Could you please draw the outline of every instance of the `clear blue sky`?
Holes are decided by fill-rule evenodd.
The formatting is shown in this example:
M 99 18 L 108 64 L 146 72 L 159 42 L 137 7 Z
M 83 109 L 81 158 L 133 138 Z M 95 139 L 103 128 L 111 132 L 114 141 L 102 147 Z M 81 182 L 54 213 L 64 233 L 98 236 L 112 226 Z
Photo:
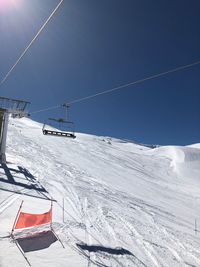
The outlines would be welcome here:
M 200 0 L 162 0 L 156 1 L 140 0 L 65 0 L 64 4 L 37 41 L 29 51 L 4 85 L 0 89 L 3 96 L 31 101 L 29 112 L 59 104 L 67 100 L 72 100 L 102 91 L 176 67 L 200 60 Z M 72 105 L 70 111 L 71 118 L 76 124 L 77 131 L 99 135 L 103 135 L 129 139 L 144 143 L 167 144 L 188 144 L 200 142 L 200 65 L 189 69 L 127 88 L 80 103 Z M 3 77 L 59 1 L 53 0 L 15 0 L 15 6 L 6 7 L 1 3 L 6 0 L 0 0 L 0 78 Z M 58 117 L 63 114 L 61 110 L 54 110 L 31 116 L 34 120 L 43 121 L 50 116 Z

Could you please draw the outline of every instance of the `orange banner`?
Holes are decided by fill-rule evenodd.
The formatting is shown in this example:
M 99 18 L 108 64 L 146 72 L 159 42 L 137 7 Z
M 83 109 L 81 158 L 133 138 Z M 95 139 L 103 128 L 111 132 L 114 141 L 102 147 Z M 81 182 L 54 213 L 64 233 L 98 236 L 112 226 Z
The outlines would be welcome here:
M 41 214 L 32 214 L 21 212 L 20 213 L 14 228 L 17 229 L 26 228 L 41 225 L 50 223 L 52 219 L 52 210 L 51 208 L 48 212 Z

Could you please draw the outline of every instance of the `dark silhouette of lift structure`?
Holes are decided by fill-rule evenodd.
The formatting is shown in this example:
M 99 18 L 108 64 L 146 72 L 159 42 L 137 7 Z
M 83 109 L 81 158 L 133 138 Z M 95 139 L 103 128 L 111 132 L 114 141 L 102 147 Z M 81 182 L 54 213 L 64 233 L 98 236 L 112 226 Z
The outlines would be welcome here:
M 76 138 L 75 131 L 75 127 L 73 122 L 68 120 L 68 113 L 69 105 L 65 104 L 64 104 L 60 107 L 64 108 L 65 115 L 64 118 L 48 118 L 47 122 L 43 125 L 42 131 L 44 135 L 48 135 L 53 136 L 70 138 L 74 139 Z
M 50 200 L 51 198 L 48 192 L 42 185 L 26 168 L 19 166 L 15 167 L 11 167 L 4 163 L 0 165 L 0 191 L 4 191 L 9 192 L 16 194 L 21 194 L 32 197 L 46 200 Z
M 29 105 L 31 103 L 23 100 L 18 100 L 4 97 L 0 97 L 0 163 L 2 164 L 6 164 L 6 142 L 8 127 L 9 116 L 11 116 L 14 118 L 21 118 L 27 115 L 27 114 L 25 111 L 27 107 L 28 103 Z

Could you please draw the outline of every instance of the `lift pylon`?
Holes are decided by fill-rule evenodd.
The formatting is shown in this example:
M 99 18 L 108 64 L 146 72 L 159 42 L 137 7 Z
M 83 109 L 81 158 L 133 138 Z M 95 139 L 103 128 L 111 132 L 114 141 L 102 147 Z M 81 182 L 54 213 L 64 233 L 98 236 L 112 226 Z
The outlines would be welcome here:
M 5 164 L 6 162 L 6 142 L 8 127 L 9 115 L 10 115 L 14 118 L 21 118 L 27 115 L 27 114 L 25 111 L 26 108 L 29 103 L 30 105 L 30 102 L 25 101 L 21 100 L 17 100 L 3 97 L 0 97 L 0 162 L 1 164 Z

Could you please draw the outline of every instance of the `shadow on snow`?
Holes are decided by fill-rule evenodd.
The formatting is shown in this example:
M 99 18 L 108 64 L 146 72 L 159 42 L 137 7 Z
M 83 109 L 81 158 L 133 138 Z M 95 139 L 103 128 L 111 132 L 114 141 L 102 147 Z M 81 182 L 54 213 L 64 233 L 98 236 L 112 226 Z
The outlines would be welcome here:
M 77 246 L 83 250 L 86 250 L 90 252 L 105 252 L 109 254 L 116 255 L 134 255 L 131 252 L 123 248 L 111 248 L 98 245 L 94 245 L 80 244 L 76 244 Z
M 0 185 L 0 190 L 14 193 L 19 194 L 21 194 L 33 197 L 45 199 L 51 199 L 45 194 L 48 194 L 47 190 L 43 187 L 27 169 L 20 166 L 18 166 L 18 169 L 11 168 L 6 164 L 1 164 L 0 167 L 0 171 L 2 168 L 3 172 L 3 174 L 1 171 L 0 176 Z M 3 187 L 3 183 L 8 185 L 7 188 Z M 27 189 L 28 193 L 23 191 Z M 13 186 L 15 186 L 14 190 Z M 36 195 L 33 194 L 36 193 Z
M 54 233 L 53 232 L 49 230 L 49 231 L 42 232 L 28 237 L 18 238 L 15 240 L 19 245 L 23 251 L 24 253 L 41 250 L 45 249 L 49 247 L 55 242 L 58 240 Z

